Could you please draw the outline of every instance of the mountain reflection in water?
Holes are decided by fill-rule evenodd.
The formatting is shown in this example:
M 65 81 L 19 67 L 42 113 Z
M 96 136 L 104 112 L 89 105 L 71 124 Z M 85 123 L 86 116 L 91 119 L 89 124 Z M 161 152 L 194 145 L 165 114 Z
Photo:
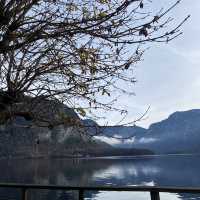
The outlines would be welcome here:
M 114 158 L 82 159 L 40 159 L 34 160 L 30 159 L 22 160 L 0 160 L 0 167 L 1 172 L 0 181 L 1 182 L 35 184 L 45 184 L 79 186 L 98 186 L 111 185 L 116 186 L 139 185 L 189 187 L 200 187 L 200 175 L 199 171 L 200 167 L 200 156 L 194 155 L 185 155 L 177 156 L 157 156 Z M 138 200 L 150 199 L 149 193 L 133 192 L 98 192 L 94 193 L 88 192 L 86 194 L 87 199 L 101 200 L 106 199 L 113 200 L 111 199 L 127 200 L 135 198 Z M 43 191 L 30 191 L 28 199 L 32 200 L 36 199 L 47 200 L 76 199 L 78 193 L 74 192 L 52 191 L 47 190 Z M 199 195 L 183 194 L 167 194 L 161 193 L 161 200 L 173 200 L 182 199 L 186 200 L 195 199 L 200 199 Z M 20 191 L 16 190 L 10 190 L 0 189 L 0 199 L 16 199 L 15 196 L 20 200 Z

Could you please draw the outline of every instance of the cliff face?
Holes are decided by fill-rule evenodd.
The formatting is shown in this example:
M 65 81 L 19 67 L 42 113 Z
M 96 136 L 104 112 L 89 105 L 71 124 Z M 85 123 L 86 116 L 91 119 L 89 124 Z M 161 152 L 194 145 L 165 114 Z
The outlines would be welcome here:
M 75 112 L 60 102 L 44 100 L 40 101 L 25 97 L 24 101 L 13 103 L 15 104 L 0 107 L 0 158 L 14 158 L 53 157 L 72 157 L 95 156 L 106 156 L 151 154 L 152 152 L 142 149 L 141 150 L 133 149 L 129 150 L 119 148 L 122 146 L 117 146 L 117 148 L 112 147 L 109 144 L 92 137 L 90 136 L 100 131 L 100 134 L 103 130 L 106 136 L 111 136 L 123 132 L 123 136 L 128 135 L 133 133 L 135 129 L 130 128 L 118 127 L 110 129 L 111 128 L 100 127 L 94 122 L 90 120 L 81 120 Z
M 53 156 L 64 156 L 77 155 L 82 153 L 82 150 L 77 148 L 71 149 L 64 144 L 68 141 L 67 140 L 75 135 L 81 139 L 79 140 L 87 140 L 86 136 L 82 136 L 75 127 L 69 127 L 59 126 L 52 129 L 45 127 L 35 127 L 29 128 L 21 127 L 12 123 L 11 124 L 1 125 L 0 128 L 0 157 L 30 157 Z
M 78 156 L 87 155 L 90 148 L 102 148 L 103 144 L 101 143 L 97 143 L 85 134 L 86 130 L 80 126 L 81 121 L 76 113 L 65 105 L 58 102 L 50 101 L 34 102 L 28 99 L 28 101 L 15 104 L 0 111 L 0 157 L 44 157 Z M 71 124 L 72 119 L 78 125 L 76 126 Z M 8 115 L 12 112 L 12 116 Z M 63 122 L 65 123 L 58 123 Z

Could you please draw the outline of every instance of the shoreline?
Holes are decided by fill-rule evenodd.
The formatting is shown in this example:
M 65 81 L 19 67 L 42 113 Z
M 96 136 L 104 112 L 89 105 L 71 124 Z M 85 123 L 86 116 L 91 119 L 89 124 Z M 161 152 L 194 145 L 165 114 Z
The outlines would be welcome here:
M 8 157 L 0 158 L 0 161 L 7 160 L 7 161 L 12 160 L 26 160 L 24 159 L 31 160 L 35 160 L 46 159 L 44 160 L 59 159 L 76 160 L 85 160 L 102 159 L 128 159 L 145 158 L 162 157 L 179 156 L 200 156 L 200 153 L 185 153 L 183 154 L 157 154 L 145 155 L 141 155 L 117 156 L 84 156 L 80 157 L 76 156 L 42 156 L 37 156 L 29 157 L 31 156 L 23 157 Z

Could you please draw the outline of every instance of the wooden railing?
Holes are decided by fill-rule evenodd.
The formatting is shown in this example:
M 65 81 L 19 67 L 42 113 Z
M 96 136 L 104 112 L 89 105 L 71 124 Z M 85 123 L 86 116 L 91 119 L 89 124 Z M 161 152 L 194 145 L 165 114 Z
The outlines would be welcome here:
M 42 189 L 53 190 L 78 191 L 79 195 L 79 200 L 84 200 L 84 192 L 87 191 L 118 191 L 123 192 L 121 191 L 136 192 L 149 192 L 150 194 L 151 200 L 160 200 L 160 192 L 169 193 L 199 193 L 200 195 L 200 188 L 192 188 L 186 187 L 188 188 L 178 187 L 167 187 L 147 186 L 131 186 L 123 187 L 109 186 L 105 186 L 99 187 L 101 186 L 86 187 L 78 186 L 76 187 L 72 186 L 68 186 L 48 185 L 42 185 L 22 184 L 16 184 L 0 183 L 0 187 L 6 188 L 10 188 L 21 189 L 22 195 L 22 200 L 28 200 L 28 190 L 33 189 Z

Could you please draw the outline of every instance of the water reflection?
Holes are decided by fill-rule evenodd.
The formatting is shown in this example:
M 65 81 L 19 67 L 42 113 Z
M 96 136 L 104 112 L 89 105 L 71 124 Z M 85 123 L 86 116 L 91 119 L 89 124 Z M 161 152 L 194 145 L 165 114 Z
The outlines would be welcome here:
M 68 185 L 72 186 L 109 185 L 121 186 L 132 185 L 142 185 L 177 186 L 200 187 L 200 176 L 199 172 L 200 164 L 200 156 L 170 156 L 152 157 L 148 157 L 107 159 L 102 158 L 100 159 L 75 160 L 65 159 L 56 159 L 52 160 L 44 159 L 33 160 L 29 159 L 25 160 L 4 160 L 0 161 L 0 169 L 1 171 L 0 182 L 43 184 Z M 87 192 L 87 199 L 103 200 L 104 199 L 115 199 L 116 194 L 119 200 L 124 200 L 133 199 L 134 196 L 137 200 L 149 199 L 149 193 L 135 193 L 99 192 L 95 193 Z M 74 199 L 78 196 L 76 192 L 71 193 L 59 191 L 60 192 L 49 191 L 44 191 L 32 192 L 32 197 L 28 199 L 54 200 L 61 199 Z M 162 194 L 161 200 L 170 199 L 174 200 L 181 199 L 187 200 L 194 199 L 200 199 L 199 195 L 181 194 Z M 5 195 L 9 194 L 11 200 L 17 193 L 17 199 L 21 198 L 19 192 L 15 191 L 6 191 L 1 189 L 0 195 L 0 199 L 5 199 Z

